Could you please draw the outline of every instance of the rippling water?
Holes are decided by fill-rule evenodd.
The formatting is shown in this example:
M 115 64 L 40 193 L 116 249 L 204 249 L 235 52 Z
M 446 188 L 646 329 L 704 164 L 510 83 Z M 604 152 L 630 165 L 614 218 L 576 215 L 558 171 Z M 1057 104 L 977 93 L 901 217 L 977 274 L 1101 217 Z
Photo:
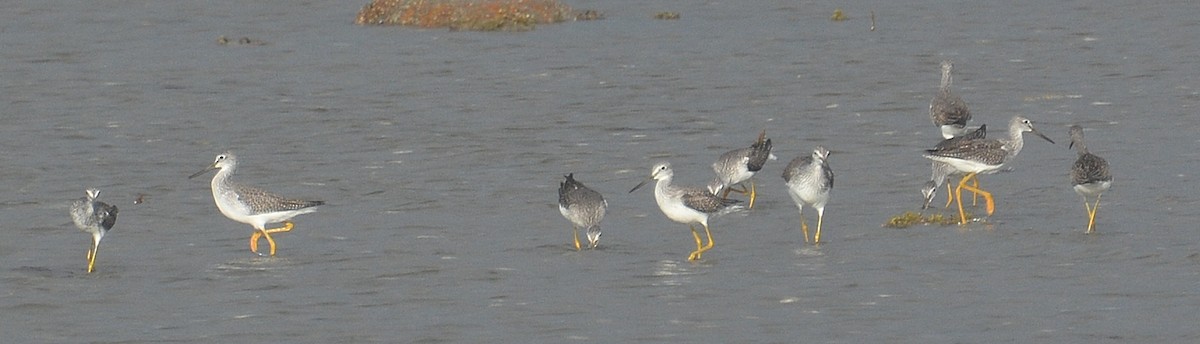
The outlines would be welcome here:
M 1077 2 L 1009 4 L 906 1 L 845 4 L 846 22 L 831 22 L 832 5 L 789 2 L 571 2 L 572 6 L 606 12 L 606 20 L 543 26 L 527 33 L 485 33 L 354 26 L 358 2 L 47 2 L 23 1 L 0 4 L 0 70 L 4 119 L 0 246 L 0 329 L 15 342 L 1195 342 L 1198 274 L 1196 183 L 1200 20 L 1192 3 Z M 995 134 L 1015 114 L 1027 115 L 1059 145 L 1031 139 L 1010 171 L 981 179 L 997 198 L 997 213 L 985 223 L 897 230 L 879 228 L 890 216 L 920 207 L 919 187 L 930 171 L 919 150 L 936 144 L 938 133 L 925 116 L 942 58 L 956 61 L 955 89 Z M 760 197 L 754 210 L 713 221 L 716 246 L 699 264 L 685 261 L 692 243 L 685 226 L 669 221 L 656 209 L 651 191 L 628 192 L 658 159 L 674 163 L 677 183 L 700 185 L 710 178 L 709 164 L 723 151 L 749 145 L 765 127 L 779 157 L 759 175 Z M 278 235 L 279 256 L 258 258 L 246 250 L 250 228 L 219 216 L 205 181 L 185 179 L 227 148 L 240 152 L 240 180 L 289 196 L 326 200 L 320 212 L 299 217 L 294 232 Z M 830 147 L 837 180 L 820 248 L 802 244 L 796 211 L 778 177 L 787 161 L 819 144 Z M 1076 155 L 1066 147 L 1069 123 L 1086 126 L 1090 149 L 1112 163 L 1117 182 L 1101 203 L 1097 235 L 1082 235 L 1087 215 L 1065 176 Z M 555 208 L 557 182 L 568 172 L 606 196 L 611 205 L 598 251 L 570 250 L 570 227 Z M 71 226 L 66 206 L 92 185 L 122 210 L 116 227 L 101 245 L 96 274 L 85 274 L 88 237 Z M 680 12 L 681 20 L 652 20 L 658 11 Z M 878 30 L 868 31 L 873 10 Z

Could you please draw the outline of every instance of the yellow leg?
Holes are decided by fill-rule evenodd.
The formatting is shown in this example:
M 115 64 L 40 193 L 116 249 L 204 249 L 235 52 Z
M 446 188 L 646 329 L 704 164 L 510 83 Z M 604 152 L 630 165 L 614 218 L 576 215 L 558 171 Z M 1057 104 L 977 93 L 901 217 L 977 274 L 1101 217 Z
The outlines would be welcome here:
M 738 185 L 732 185 L 727 187 L 726 187 L 722 194 L 722 199 L 727 199 L 729 194 L 732 192 L 736 192 L 742 194 L 746 194 L 750 192 L 743 184 L 740 189 L 734 188 Z
M 258 253 L 258 243 L 257 245 L 258 240 L 262 235 L 261 231 L 255 230 L 249 240 L 249 244 L 250 248 L 253 253 Z
M 955 192 L 958 198 L 956 198 L 958 209 L 960 216 L 960 225 L 965 225 L 967 220 L 964 209 L 962 204 L 961 197 L 962 189 L 966 182 L 968 177 L 974 175 L 974 173 L 970 173 L 960 181 L 959 185 L 955 188 Z
M 956 189 L 956 195 L 958 207 L 960 215 L 960 224 L 965 225 L 967 221 L 965 213 L 962 204 L 962 189 L 966 189 L 975 193 L 983 196 L 986 202 L 988 216 L 994 214 L 994 202 L 991 193 L 975 187 L 967 185 L 968 180 L 975 177 L 975 173 L 969 173 L 960 181 L 959 185 Z
M 698 247 L 697 251 L 693 252 L 689 257 L 689 261 L 701 259 L 703 253 L 711 249 L 714 245 L 713 240 L 709 228 L 706 224 L 704 227 L 708 240 L 708 244 L 702 247 Z M 694 235 L 696 235 L 696 239 L 698 244 L 700 243 L 700 239 L 698 235 L 693 231 Z
M 952 188 L 950 188 L 948 184 L 946 188 L 947 196 L 947 200 L 945 205 L 944 208 L 949 208 L 949 207 L 952 203 L 954 200 Z
M 995 209 L 994 200 L 991 193 L 975 187 L 967 185 L 964 185 L 964 189 L 971 191 L 980 196 L 984 198 L 987 214 L 989 216 L 993 215 Z
M 98 249 L 98 245 L 94 244 L 92 249 L 89 249 L 87 255 L 88 261 L 88 265 L 87 272 L 91 274 L 94 270 L 94 263 Z
M 805 242 L 808 243 L 809 241 L 808 233 L 808 229 L 805 218 L 804 218 L 803 214 L 800 215 L 801 223 L 801 227 Z
M 1088 211 L 1089 215 L 1089 221 L 1086 233 L 1091 233 L 1095 231 L 1094 222 L 1100 200 L 1100 196 L 1098 195 L 1094 206 L 1090 206 L 1086 198 L 1084 204 Z
M 756 197 L 756 188 L 753 179 L 751 179 L 750 181 L 749 179 L 750 185 L 750 191 L 749 196 L 748 209 L 752 209 L 754 205 Z
M 980 188 L 979 183 L 978 177 L 976 174 L 972 179 L 972 186 L 978 189 Z M 972 207 L 973 206 L 977 206 L 977 202 L 979 195 L 978 193 L 973 193 Z
M 578 252 L 579 251 L 581 250 L 581 246 L 580 242 L 578 238 L 578 228 L 574 227 L 573 228 L 574 240 L 574 244 Z
M 946 189 L 947 195 L 947 200 L 943 208 L 948 208 L 953 203 L 955 199 L 952 192 L 951 188 L 947 187 Z M 972 180 L 973 184 L 976 188 L 980 188 L 977 174 Z M 972 203 L 973 207 L 977 205 L 977 200 L 978 194 L 974 194 Z
M 284 221 L 282 227 L 260 230 L 255 232 L 250 239 L 250 247 L 253 252 L 258 253 L 257 248 L 257 242 L 260 237 L 265 237 L 267 240 L 270 247 L 270 255 L 274 256 L 276 252 L 276 245 L 270 234 L 274 233 L 287 232 L 291 231 L 294 227 L 293 223 L 289 221 Z
M 252 243 L 251 248 L 253 253 L 258 253 L 257 248 L 257 241 L 259 237 L 264 237 L 268 242 L 270 249 L 270 255 L 274 257 L 276 246 L 273 239 L 270 234 L 265 231 L 267 230 L 261 230 L 256 232 L 252 235 L 251 242 Z
M 696 250 L 691 253 L 688 258 L 689 261 L 693 261 L 699 259 L 700 257 L 702 246 L 702 240 L 695 229 L 693 225 L 689 225 L 689 229 L 690 228 L 696 243 Z
M 821 235 L 821 231 L 823 219 L 823 211 L 819 211 L 818 218 L 818 226 L 816 230 L 814 240 L 814 244 L 819 244 L 819 239 Z

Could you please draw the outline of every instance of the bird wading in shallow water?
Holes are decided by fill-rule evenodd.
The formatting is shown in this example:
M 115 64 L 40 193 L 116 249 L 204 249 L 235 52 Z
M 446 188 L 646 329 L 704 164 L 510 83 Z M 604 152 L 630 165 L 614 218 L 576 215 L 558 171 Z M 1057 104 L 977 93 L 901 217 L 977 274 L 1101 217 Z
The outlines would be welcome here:
M 803 205 L 811 205 L 818 213 L 817 228 L 812 242 L 815 244 L 820 242 L 824 208 L 829 200 L 834 181 L 834 174 L 828 163 L 828 157 L 830 153 L 825 147 L 817 146 L 810 156 L 804 156 L 793 159 L 784 170 L 782 176 L 788 187 L 789 194 L 799 209 L 801 221 L 801 227 L 805 242 L 809 242 L 807 225 L 803 215 Z
M 1109 189 L 1113 179 L 1107 162 L 1102 158 L 1089 152 L 1083 141 L 1083 128 L 1077 125 L 1072 125 L 1069 130 L 1071 141 L 1070 147 L 1077 149 L 1078 157 L 1073 165 L 1070 175 L 1074 191 L 1082 197 L 1089 217 L 1089 221 L 1085 233 L 1092 233 L 1095 229 L 1095 218 L 1102 193 Z M 1090 201 L 1090 197 L 1096 199 L 1093 205 Z
M 965 102 L 957 95 L 951 91 L 953 64 L 949 61 L 941 61 L 941 82 L 938 93 L 931 100 L 929 108 L 931 121 L 939 127 L 944 139 L 948 139 L 966 134 L 966 124 L 971 118 L 970 112 Z
M 752 177 L 763 167 L 767 160 L 773 160 L 777 158 L 770 153 L 772 146 L 771 140 L 765 137 L 765 130 L 763 130 L 754 144 L 747 148 L 736 149 L 723 154 L 711 165 L 717 177 L 707 186 L 711 193 L 720 195 L 723 199 L 728 198 L 729 192 L 736 192 L 748 195 L 749 199 L 747 208 L 753 208 L 756 198 L 756 187 Z M 745 187 L 744 183 L 749 183 L 749 187 Z M 737 188 L 740 184 L 741 188 Z
M 955 192 L 955 196 L 958 206 L 960 217 L 960 224 L 965 224 L 968 220 L 963 209 L 961 196 L 964 188 L 981 195 L 985 199 L 988 216 L 994 213 L 994 201 L 991 193 L 965 184 L 978 174 L 987 174 L 994 173 L 1010 162 L 1023 149 L 1023 133 L 1030 132 L 1044 139 L 1053 144 L 1053 141 L 1036 130 L 1031 121 L 1022 116 L 1014 116 L 1009 123 L 1009 137 L 1005 139 L 990 139 L 964 140 L 955 145 L 940 146 L 926 151 L 925 157 L 934 161 L 942 162 L 953 167 L 957 171 L 966 174 L 960 182 Z
M 928 208 L 935 195 L 935 191 L 940 187 L 950 175 L 954 175 L 961 174 L 953 167 L 940 161 L 931 161 L 931 179 L 925 184 L 921 190 L 924 198 L 923 210 Z M 986 124 L 966 134 L 943 140 L 933 149 L 936 150 L 961 144 L 961 141 L 982 139 L 986 138 Z M 944 207 L 949 207 L 955 198 L 951 192 L 951 188 L 947 187 L 947 200 Z M 980 188 L 978 180 L 978 176 L 972 179 L 974 188 Z M 973 197 L 973 204 L 974 206 L 977 197 Z
M 702 254 L 711 249 L 714 245 L 708 221 L 712 217 L 720 215 L 740 208 L 735 200 L 721 199 L 705 188 L 678 186 L 672 185 L 673 173 L 670 163 L 666 162 L 659 162 L 652 167 L 650 177 L 633 188 L 630 193 L 634 192 L 652 180 L 656 181 L 655 190 L 655 199 L 661 211 L 672 221 L 689 225 L 698 248 L 689 255 L 688 260 L 694 261 L 702 258 Z M 702 224 L 708 240 L 707 244 L 702 245 L 702 240 L 693 224 Z
M 271 234 L 291 231 L 295 225 L 289 220 L 298 215 L 313 212 L 325 202 L 296 199 L 288 199 L 261 189 L 235 183 L 230 179 L 238 166 L 237 156 L 230 151 L 217 156 L 210 166 L 190 176 L 189 180 L 212 170 L 218 170 L 211 182 L 211 189 L 215 203 L 222 214 L 232 220 L 251 225 L 255 230 L 249 240 L 251 252 L 258 253 L 258 238 L 265 237 L 270 247 L 270 255 L 275 256 L 276 246 Z M 268 229 L 264 226 L 270 223 L 283 223 L 282 227 Z
M 576 249 L 581 251 L 581 244 L 578 238 L 578 232 L 581 227 L 585 229 L 589 249 L 597 247 L 601 234 L 600 223 L 606 213 L 607 203 L 601 194 L 589 188 L 574 179 L 573 173 L 565 176 L 565 181 L 560 183 L 559 194 L 559 209 L 561 214 L 573 224 L 574 244 Z
M 97 200 L 100 191 L 89 187 L 86 191 L 86 196 L 73 202 L 70 212 L 74 223 L 81 231 L 92 234 L 93 244 L 87 253 L 88 264 L 87 273 L 94 272 L 94 266 L 99 244 L 104 236 L 115 224 L 118 211 L 117 207 Z

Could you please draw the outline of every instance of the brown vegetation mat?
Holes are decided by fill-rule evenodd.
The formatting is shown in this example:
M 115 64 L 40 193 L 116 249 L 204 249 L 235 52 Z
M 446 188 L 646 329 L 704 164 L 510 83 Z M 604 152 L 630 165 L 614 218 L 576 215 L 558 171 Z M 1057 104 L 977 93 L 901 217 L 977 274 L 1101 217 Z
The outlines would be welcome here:
M 445 27 L 458 30 L 498 31 L 522 31 L 532 29 L 536 24 L 555 23 L 574 18 L 570 7 L 554 0 L 375 0 L 363 7 L 355 22 L 361 25 L 400 25 L 430 28 Z

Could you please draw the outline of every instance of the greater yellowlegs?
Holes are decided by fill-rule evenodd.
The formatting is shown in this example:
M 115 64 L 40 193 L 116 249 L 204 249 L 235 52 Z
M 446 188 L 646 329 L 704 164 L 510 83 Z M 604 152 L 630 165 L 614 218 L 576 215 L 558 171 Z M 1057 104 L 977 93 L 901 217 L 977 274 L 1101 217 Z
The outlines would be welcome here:
M 1030 132 L 1052 143 L 1053 141 L 1036 130 L 1031 121 L 1022 116 L 1014 116 L 1009 122 L 1009 137 L 1005 139 L 988 139 L 966 140 L 962 141 L 957 144 L 926 151 L 925 158 L 945 163 L 953 167 L 959 172 L 966 173 L 956 189 L 955 195 L 960 215 L 960 224 L 966 224 L 967 219 L 963 209 L 961 195 L 964 188 L 983 196 L 986 202 L 987 212 L 989 216 L 994 213 L 994 203 L 991 193 L 976 187 L 966 185 L 967 182 L 978 174 L 986 174 L 995 173 L 1012 160 L 1023 149 L 1023 132 Z
M 1083 128 L 1077 125 L 1072 125 L 1069 130 L 1071 141 L 1069 146 L 1077 149 L 1078 157 L 1074 164 L 1070 174 L 1074 191 L 1083 197 L 1085 207 L 1088 212 L 1089 220 L 1086 233 L 1092 233 L 1094 229 L 1094 222 L 1101 195 L 1111 186 L 1112 178 L 1108 163 L 1102 158 L 1089 152 L 1083 141 Z M 1089 202 L 1091 197 L 1095 198 L 1094 205 Z
M 697 187 L 672 186 L 673 171 L 669 162 L 659 162 L 652 167 L 650 177 L 630 190 L 630 194 L 652 180 L 657 181 L 655 188 L 655 199 L 662 212 L 673 221 L 689 225 L 698 248 L 689 255 L 688 260 L 693 261 L 700 259 L 703 253 L 711 249 L 714 245 L 709 226 L 707 222 L 710 217 L 725 213 L 740 208 L 735 200 L 722 199 L 706 189 Z M 697 223 L 703 225 L 708 241 L 707 245 L 702 245 L 701 238 L 694 227 Z
M 237 167 L 237 157 L 230 151 L 217 156 L 210 166 L 190 176 L 189 179 L 199 176 L 211 170 L 219 170 L 211 181 L 211 189 L 215 203 L 222 214 L 232 220 L 253 226 L 255 230 L 249 241 L 251 251 L 257 254 L 258 238 L 265 237 L 270 246 L 270 255 L 274 256 L 276 252 L 276 245 L 270 234 L 291 231 L 295 225 L 289 220 L 298 215 L 314 212 L 318 206 L 325 202 L 285 198 L 261 189 L 235 183 L 231 179 Z M 268 229 L 264 227 L 270 223 L 283 223 L 282 227 Z
M 922 209 L 928 209 L 930 204 L 936 195 L 936 190 L 944 183 L 948 176 L 959 172 L 949 165 L 938 161 L 931 161 L 931 179 L 924 184 L 921 190 L 924 200 Z M 946 208 L 954 199 L 949 187 L 947 188 L 947 201 Z
M 952 74 L 953 63 L 947 60 L 941 63 L 942 78 L 939 90 L 930 103 L 930 117 L 933 123 L 940 128 L 943 138 L 947 139 L 963 135 L 966 131 L 966 124 L 971 118 L 970 112 L 965 102 L 957 95 L 951 92 Z
M 716 178 L 708 185 L 709 191 L 714 194 L 720 194 L 722 198 L 727 198 L 729 193 L 733 191 L 749 195 L 748 208 L 753 208 L 756 197 L 756 188 L 752 178 L 763 166 L 768 159 L 772 160 L 776 157 L 770 153 L 772 147 L 771 140 L 765 137 L 765 130 L 763 130 L 754 144 L 747 148 L 736 149 L 723 154 L 712 164 L 712 168 L 716 174 Z M 740 190 L 733 187 L 746 182 L 750 182 L 748 189 L 744 184 Z
M 934 197 L 936 189 L 940 187 L 950 175 L 958 174 L 958 171 L 951 166 L 939 161 L 931 161 L 931 179 L 925 183 L 921 191 L 924 197 L 924 201 L 922 209 L 928 209 L 929 205 Z M 945 147 L 951 147 L 959 144 L 965 140 L 974 140 L 986 138 L 986 123 L 978 128 L 961 136 L 958 136 L 941 141 L 934 149 L 939 150 Z M 946 188 L 947 192 L 947 201 L 944 207 L 949 207 L 954 198 L 949 188 Z M 973 186 L 979 188 L 978 176 L 973 179 Z
M 793 159 L 784 170 L 782 176 L 788 187 L 789 194 L 797 206 L 800 213 L 801 227 L 805 242 L 809 242 L 808 235 L 808 228 L 803 213 L 803 207 L 807 204 L 813 207 L 818 213 L 818 221 L 813 243 L 819 243 L 823 221 L 823 215 L 824 209 L 830 197 L 830 193 L 834 182 L 834 174 L 828 163 L 829 152 L 825 147 L 817 146 L 810 156 L 804 156 Z
M 601 194 L 589 188 L 574 179 L 572 174 L 565 175 L 565 181 L 560 184 L 559 193 L 559 209 L 561 214 L 573 224 L 574 244 L 577 250 L 582 249 L 578 236 L 578 231 L 581 227 L 586 229 L 586 237 L 589 243 L 589 248 L 596 248 L 601 234 L 600 223 L 606 213 L 607 203 Z
M 93 272 L 95 259 L 98 252 L 98 245 L 105 234 L 114 226 L 118 212 L 118 207 L 95 200 L 99 195 L 99 190 L 89 187 L 86 191 L 86 196 L 74 201 L 70 211 L 73 221 L 79 229 L 92 235 L 93 244 L 87 253 L 88 264 L 87 273 Z

